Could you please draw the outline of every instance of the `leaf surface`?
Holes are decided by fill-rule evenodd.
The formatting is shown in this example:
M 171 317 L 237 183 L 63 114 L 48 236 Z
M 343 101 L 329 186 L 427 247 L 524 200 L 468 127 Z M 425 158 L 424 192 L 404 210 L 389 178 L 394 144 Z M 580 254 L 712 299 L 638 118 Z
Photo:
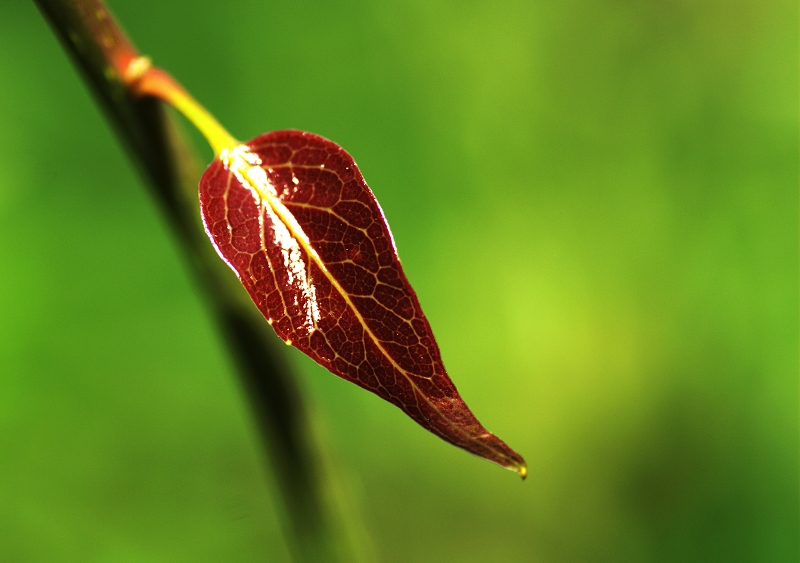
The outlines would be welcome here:
M 392 236 L 381 209 L 350 155 L 335 143 L 310 133 L 288 130 L 263 134 L 246 143 L 224 151 L 207 169 L 200 182 L 200 204 L 206 230 L 221 257 L 231 266 L 255 303 L 282 340 L 294 346 L 333 373 L 368 390 L 399 407 L 416 422 L 448 442 L 525 476 L 527 471 L 523 458 L 482 426 L 464 403 L 446 372 L 430 326 L 401 267 Z

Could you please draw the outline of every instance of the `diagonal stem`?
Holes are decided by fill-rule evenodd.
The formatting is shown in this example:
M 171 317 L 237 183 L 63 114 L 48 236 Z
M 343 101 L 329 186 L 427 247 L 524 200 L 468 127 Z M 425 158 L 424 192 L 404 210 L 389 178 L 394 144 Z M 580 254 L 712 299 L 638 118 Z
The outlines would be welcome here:
M 199 172 L 193 152 L 180 135 L 159 101 L 152 97 L 136 95 L 129 87 L 126 74 L 141 56 L 100 0 L 34 0 L 87 82 L 131 157 L 150 186 L 185 254 L 193 274 L 208 303 L 250 398 L 259 425 L 283 508 L 287 542 L 296 561 L 351 561 L 354 555 L 341 537 L 342 524 L 329 502 L 330 486 L 320 466 L 322 454 L 313 440 L 307 413 L 298 388 L 274 336 L 236 279 L 216 254 L 205 235 L 198 212 L 197 187 Z

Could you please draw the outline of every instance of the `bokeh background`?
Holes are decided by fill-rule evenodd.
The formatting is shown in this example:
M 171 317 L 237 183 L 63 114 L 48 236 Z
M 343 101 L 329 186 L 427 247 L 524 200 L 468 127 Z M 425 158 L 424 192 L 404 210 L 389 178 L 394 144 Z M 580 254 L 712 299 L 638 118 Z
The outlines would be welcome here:
M 367 559 L 385 562 L 794 562 L 798 554 L 798 2 L 594 0 L 469 2 L 450 0 L 296 2 L 164 0 L 113 0 L 110 5 L 141 49 L 177 77 L 240 139 L 283 127 L 310 130 L 337 141 L 353 155 L 386 211 L 406 270 L 434 327 L 449 372 L 477 416 L 530 461 L 527 482 L 443 443 L 374 396 L 328 374 L 293 350 L 289 352 L 338 472 Z M 30 1 L 3 0 L 0 17 L 0 562 L 283 562 L 289 560 L 258 439 L 245 398 L 169 230 L 56 40 Z

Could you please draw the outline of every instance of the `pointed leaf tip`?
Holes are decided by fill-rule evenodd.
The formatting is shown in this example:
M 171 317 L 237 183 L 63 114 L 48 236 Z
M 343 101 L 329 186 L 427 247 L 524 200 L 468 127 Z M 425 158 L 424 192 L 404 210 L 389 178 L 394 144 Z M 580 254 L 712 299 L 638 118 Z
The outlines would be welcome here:
M 229 264 L 279 337 L 335 374 L 370 391 L 399 407 L 420 425 L 454 445 L 526 476 L 525 460 L 501 440 L 484 429 L 465 404 L 445 371 L 436 341 L 416 295 L 403 272 L 391 234 L 382 211 L 350 155 L 334 143 L 316 135 L 292 130 L 268 133 L 222 153 L 208 168 L 200 181 L 200 202 L 205 228 L 220 256 Z

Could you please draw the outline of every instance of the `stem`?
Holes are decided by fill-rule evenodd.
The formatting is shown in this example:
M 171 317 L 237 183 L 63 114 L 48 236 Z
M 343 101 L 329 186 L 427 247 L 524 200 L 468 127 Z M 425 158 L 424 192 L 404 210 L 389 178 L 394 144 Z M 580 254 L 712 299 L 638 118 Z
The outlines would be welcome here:
M 161 69 L 151 67 L 149 59 L 142 57 L 129 61 L 124 77 L 130 88 L 138 95 L 149 95 L 160 99 L 169 104 L 185 116 L 205 137 L 218 158 L 225 149 L 232 149 L 241 143 L 232 137 L 208 111 L 198 102 L 170 75 Z
M 273 333 L 229 268 L 219 258 L 205 235 L 197 207 L 197 183 L 200 175 L 194 152 L 162 109 L 161 99 L 176 107 L 205 134 L 216 153 L 238 144 L 191 96 L 163 71 L 150 68 L 149 61 L 138 53 L 101 0 L 34 0 L 87 82 L 133 160 L 149 184 L 183 250 L 198 287 L 202 291 L 247 392 L 269 460 L 278 500 L 282 503 L 285 536 L 294 560 L 299 563 L 335 562 L 361 560 L 349 540 L 349 526 L 342 520 L 342 506 L 330 503 L 331 490 L 336 486 L 331 474 L 322 470 L 320 460 L 325 458 L 324 445 L 314 438 L 302 394 Z

